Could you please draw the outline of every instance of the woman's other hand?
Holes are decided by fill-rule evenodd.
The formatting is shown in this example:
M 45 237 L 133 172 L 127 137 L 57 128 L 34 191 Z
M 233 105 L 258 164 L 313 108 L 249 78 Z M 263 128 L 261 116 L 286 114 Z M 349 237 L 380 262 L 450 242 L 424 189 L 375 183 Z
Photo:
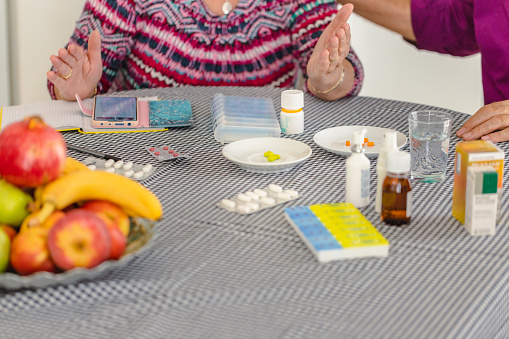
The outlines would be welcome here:
M 350 27 L 347 21 L 353 11 L 353 4 L 345 4 L 338 12 L 334 18 L 321 35 L 314 48 L 313 52 L 307 65 L 308 83 L 308 88 L 317 96 L 325 100 L 333 100 L 344 97 L 349 93 L 353 86 L 354 80 L 354 70 L 352 65 L 346 59 L 350 49 L 350 40 L 351 38 Z M 342 81 L 340 80 L 344 70 L 344 77 Z M 341 82 L 337 87 L 334 86 Z
M 57 98 L 72 101 L 76 100 L 74 95 L 78 94 L 83 99 L 93 96 L 97 85 L 102 75 L 101 42 L 100 32 L 94 30 L 89 37 L 88 46 L 88 52 L 84 51 L 81 47 L 73 44 L 69 45 L 67 49 L 61 48 L 58 52 L 58 56 L 52 55 L 50 60 L 56 71 L 47 71 L 47 77 L 55 86 L 55 94 Z
M 509 140 L 509 100 L 504 100 L 506 101 L 494 102 L 484 106 L 468 119 L 462 127 L 457 131 L 456 135 L 466 140 L 475 140 L 480 138 L 483 140 L 489 140 L 496 143 L 497 142 Z

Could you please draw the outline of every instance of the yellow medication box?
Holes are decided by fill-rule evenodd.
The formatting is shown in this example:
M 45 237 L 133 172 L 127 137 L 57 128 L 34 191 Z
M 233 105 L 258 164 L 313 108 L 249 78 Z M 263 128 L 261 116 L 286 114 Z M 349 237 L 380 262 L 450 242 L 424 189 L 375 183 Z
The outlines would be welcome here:
M 452 209 L 452 215 L 463 224 L 465 223 L 465 208 L 467 197 L 467 185 L 468 167 L 472 166 L 476 167 L 487 166 L 492 167 L 498 174 L 498 179 L 497 192 L 498 196 L 497 211 L 497 221 L 500 214 L 500 208 L 502 192 L 502 185 L 504 162 L 504 152 L 490 141 L 478 140 L 473 141 L 464 141 L 456 144 L 453 196 Z

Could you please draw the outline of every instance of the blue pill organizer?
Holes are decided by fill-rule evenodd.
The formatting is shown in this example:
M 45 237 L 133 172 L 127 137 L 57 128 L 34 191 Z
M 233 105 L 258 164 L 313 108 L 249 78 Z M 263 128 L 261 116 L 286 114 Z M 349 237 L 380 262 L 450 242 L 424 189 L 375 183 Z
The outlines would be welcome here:
M 308 206 L 297 206 L 285 208 L 285 217 L 297 232 L 320 262 L 328 262 L 341 259 L 347 259 L 365 257 L 384 257 L 388 255 L 389 243 L 363 215 L 360 211 L 350 203 L 333 203 Z

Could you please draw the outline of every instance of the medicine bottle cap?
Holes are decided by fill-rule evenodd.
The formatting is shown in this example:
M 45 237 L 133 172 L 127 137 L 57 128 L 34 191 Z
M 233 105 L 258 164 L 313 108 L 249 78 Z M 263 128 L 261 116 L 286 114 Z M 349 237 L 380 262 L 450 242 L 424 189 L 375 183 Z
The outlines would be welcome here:
M 396 131 L 387 131 L 383 133 L 382 144 L 382 150 L 385 151 L 398 150 L 397 143 L 397 138 Z
M 286 90 L 281 93 L 281 107 L 285 109 L 291 110 L 295 110 L 302 109 L 304 106 L 304 95 L 302 91 L 298 90 Z
M 410 169 L 410 163 L 411 157 L 409 153 L 401 151 L 392 151 L 387 154 L 387 172 L 394 173 L 408 173 Z
M 353 132 L 353 145 L 363 145 L 364 143 L 364 138 L 367 132 L 367 130 L 368 129 L 364 128 L 363 129 L 356 131 Z

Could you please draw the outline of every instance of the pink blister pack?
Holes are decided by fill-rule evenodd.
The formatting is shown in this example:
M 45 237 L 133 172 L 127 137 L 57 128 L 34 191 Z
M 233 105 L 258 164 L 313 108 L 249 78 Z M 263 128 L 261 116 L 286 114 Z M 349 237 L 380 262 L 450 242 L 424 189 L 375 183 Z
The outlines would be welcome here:
M 189 154 L 185 154 L 183 153 L 171 146 L 161 146 L 157 147 L 151 146 L 146 146 L 145 149 L 154 157 L 159 161 L 163 161 L 181 158 L 186 158 L 186 159 L 190 158 Z

